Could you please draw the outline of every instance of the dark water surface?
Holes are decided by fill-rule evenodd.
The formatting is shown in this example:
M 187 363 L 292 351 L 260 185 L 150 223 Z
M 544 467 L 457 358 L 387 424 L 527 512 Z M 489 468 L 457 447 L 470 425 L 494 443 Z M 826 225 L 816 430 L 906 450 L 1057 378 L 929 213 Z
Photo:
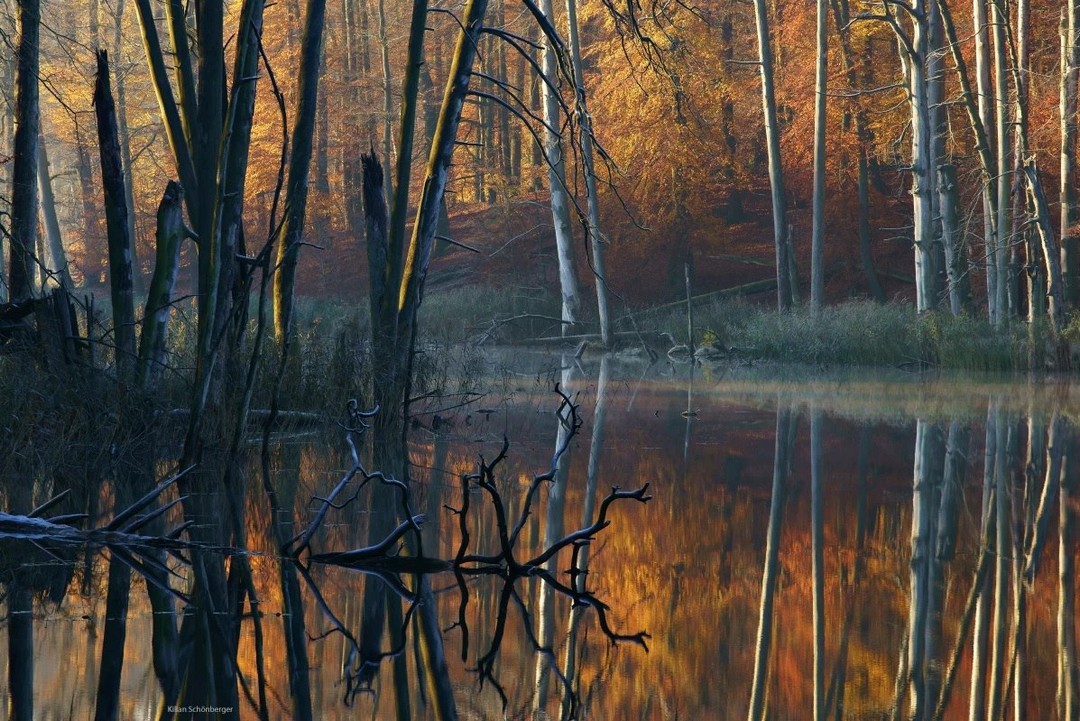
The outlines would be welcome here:
M 468 407 L 427 411 L 411 434 L 415 509 L 424 513 L 424 554 L 453 560 L 460 544 L 461 476 L 498 455 L 504 435 L 511 445 L 492 477 L 514 525 L 534 475 L 545 471 L 567 427 L 556 415 L 555 381 L 577 402 L 582 423 L 555 481 L 543 483 L 519 536 L 515 557 L 525 560 L 594 519 L 612 486 L 631 490 L 648 483 L 651 502 L 620 499 L 607 510 L 610 522 L 573 561 L 571 547 L 558 554 L 551 575 L 563 588 L 536 577 L 430 575 L 456 711 L 461 718 L 727 719 L 1075 718 L 1080 709 L 1077 685 L 1075 579 L 1080 396 L 1067 384 L 937 377 L 768 379 L 738 371 L 644 364 L 532 358 L 491 381 L 499 389 Z M 395 718 L 395 671 L 414 718 L 434 718 L 430 663 L 416 632 L 418 612 L 392 590 L 384 602 L 400 609 L 405 636 L 361 637 L 361 606 L 366 585 L 399 581 L 408 593 L 417 577 L 387 569 L 382 576 L 314 563 L 301 587 L 315 719 Z M 35 719 L 93 719 L 101 663 L 109 552 L 92 552 L 89 569 L 80 560 L 65 593 L 35 593 L 31 602 Z M 266 501 L 253 462 L 245 514 L 251 563 L 261 602 L 261 640 L 249 615 L 241 627 L 239 668 L 255 702 L 258 668 L 265 670 L 268 718 L 291 718 L 282 590 Z M 296 520 L 303 524 L 352 463 L 339 429 L 282 441 L 274 453 L 275 481 L 295 499 Z M 151 655 L 152 614 L 143 578 L 134 574 L 124 651 L 119 718 L 167 718 Z M 311 545 L 315 553 L 368 545 L 364 496 L 330 515 Z M 470 492 L 470 553 L 498 549 L 499 526 L 486 493 Z M 19 554 L 64 579 L 25 542 L 5 541 L 4 556 L 17 566 Z M 358 646 L 387 654 L 365 674 L 356 674 Z M 0 691 L 8 698 L 12 658 L 0 656 Z M 359 691 L 342 681 L 343 664 L 366 682 Z M 239 692 L 240 717 L 259 717 L 244 691 Z M 186 566 L 174 561 L 176 589 L 185 590 Z M 566 589 L 587 591 L 592 605 L 573 603 Z M 0 645 L 8 646 L 10 622 L 0 630 Z M 36 501 L 49 497 L 49 489 L 34 487 Z M 589 572 L 570 578 L 571 563 Z

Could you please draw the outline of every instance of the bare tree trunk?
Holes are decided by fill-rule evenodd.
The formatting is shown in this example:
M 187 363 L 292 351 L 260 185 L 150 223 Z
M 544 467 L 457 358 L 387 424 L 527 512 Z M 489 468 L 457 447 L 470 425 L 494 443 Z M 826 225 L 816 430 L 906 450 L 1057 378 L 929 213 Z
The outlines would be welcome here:
M 605 242 L 600 230 L 599 211 L 593 142 L 592 122 L 586 106 L 585 82 L 581 56 L 576 0 L 567 0 L 567 14 L 568 32 L 576 91 L 578 121 L 581 134 L 582 163 L 586 182 L 588 219 L 587 228 L 592 256 L 601 339 L 606 348 L 610 348 L 611 342 L 609 310 L 605 266 Z
M 40 22 L 40 0 L 18 0 L 18 22 L 19 38 L 16 50 L 16 125 L 13 147 L 10 238 L 8 244 L 9 257 L 8 268 L 9 275 L 8 292 L 11 299 L 27 298 L 32 294 L 34 252 L 37 233 L 37 144 L 40 132 L 39 91 L 38 87 Z
M 996 126 L 992 121 L 993 91 L 991 84 L 991 60 L 987 0 L 973 0 L 977 98 L 980 123 L 987 136 L 987 153 L 993 153 L 994 162 L 992 166 L 983 171 L 987 173 L 983 190 L 983 227 L 986 252 L 986 275 L 988 318 L 995 327 L 1000 324 L 1004 309 L 999 303 L 998 282 L 998 267 L 1003 262 L 1001 245 L 998 235 L 997 202 L 997 187 L 1002 180 L 998 175 L 997 157 L 993 150 L 998 138 Z
M 914 22 L 914 30 L 907 53 L 912 143 L 911 169 L 912 177 L 915 270 L 917 310 L 922 313 L 935 307 L 935 287 L 936 275 L 933 250 L 934 238 L 933 159 L 935 129 L 932 123 L 930 90 L 928 86 L 928 68 L 926 59 L 931 47 L 928 28 L 924 19 Z
M 1080 70 L 1080 4 L 1075 0 L 1067 0 L 1063 13 L 1061 27 L 1061 70 L 1059 110 L 1061 143 L 1060 150 L 1060 214 L 1061 260 L 1064 278 L 1064 292 L 1063 305 L 1068 309 L 1076 308 L 1080 302 L 1080 238 L 1076 226 L 1080 218 L 1076 186 L 1077 180 L 1076 166 L 1077 138 L 1078 80 Z
M 377 8 L 378 12 L 380 51 L 383 79 L 383 161 L 386 167 L 393 168 L 393 133 L 392 114 L 393 110 L 392 93 L 392 79 L 390 61 L 390 52 L 388 36 L 388 24 L 385 8 L 385 0 L 378 0 Z M 393 198 L 394 188 L 387 177 L 386 189 L 389 196 Z
M 765 0 L 754 0 L 762 91 L 762 99 L 766 136 L 771 193 L 774 239 L 776 259 L 778 309 L 782 311 L 791 308 L 793 295 L 789 256 L 791 252 L 790 239 L 787 227 L 785 196 L 779 141 L 779 125 L 776 108 L 773 73 L 773 61 L 768 16 Z
M 144 287 L 143 279 L 138 257 L 137 215 L 135 206 L 133 164 L 126 97 L 126 74 L 121 70 L 123 19 L 126 0 L 116 0 L 114 10 L 113 66 L 118 69 L 114 72 L 115 82 L 115 95 L 118 138 L 125 184 L 125 198 L 128 209 L 128 234 L 131 241 L 133 285 L 134 292 L 138 294 L 142 292 Z
M 311 0 L 308 4 L 301 50 L 301 64 L 302 72 L 298 89 L 299 101 L 293 133 L 286 194 L 284 223 L 277 248 L 278 271 L 274 276 L 274 310 L 275 334 L 279 343 L 283 343 L 291 328 L 291 318 L 295 292 L 295 276 L 305 219 L 308 189 L 322 52 L 323 32 L 325 21 L 325 0 Z
M 97 74 L 94 95 L 94 104 L 97 117 L 99 144 L 106 213 L 109 251 L 109 268 L 116 361 L 119 376 L 124 379 L 132 377 L 136 358 L 134 303 L 133 297 L 131 239 L 129 235 L 128 212 L 125 197 L 125 183 L 117 136 L 115 109 L 110 86 L 110 73 L 107 53 L 99 50 L 97 60 Z
M 139 386 L 148 389 L 152 387 L 164 368 L 167 330 L 173 292 L 178 272 L 181 243 L 185 234 L 182 211 L 183 189 L 174 181 L 169 181 L 162 198 L 157 213 L 156 250 L 156 261 L 144 312 L 140 341 L 137 380 Z
M 996 250 L 996 291 L 995 303 L 998 309 L 997 326 L 1003 325 L 1008 313 L 1008 236 L 1011 183 L 1005 169 L 1009 167 L 1009 138 L 1008 134 L 1009 114 L 1006 26 L 1009 20 L 1002 7 L 1003 0 L 992 0 L 991 13 L 993 29 L 993 49 L 995 92 L 994 106 L 995 132 L 997 143 L 997 167 L 1000 174 L 997 185 L 995 236 Z
M 937 190 L 939 201 L 950 310 L 953 315 L 960 315 L 966 308 L 970 300 L 970 289 L 967 281 L 968 275 L 968 264 L 963 242 L 957 208 L 957 182 L 956 169 L 954 165 L 947 163 L 938 166 Z
M 41 209 L 48 247 L 48 263 L 42 258 L 42 262 L 64 291 L 71 292 L 73 285 L 69 272 L 67 259 L 61 233 L 52 186 L 46 144 L 42 136 L 38 142 L 38 182 L 41 193 Z
M 558 133 L 560 126 L 560 108 L 556 90 L 559 73 L 557 51 L 550 39 L 544 38 L 542 65 L 547 82 L 540 81 L 543 99 L 544 147 L 548 167 L 547 171 L 558 261 L 562 307 L 561 315 L 563 335 L 567 334 L 578 320 L 581 303 L 577 275 L 569 201 L 565 180 L 565 164 L 562 141 Z M 554 14 L 551 0 L 541 0 L 540 7 L 545 17 L 552 21 Z
M 824 301 L 824 223 L 825 201 L 825 155 L 828 40 L 826 19 L 827 15 L 826 0 L 817 0 L 815 108 L 812 239 L 811 258 L 811 295 L 810 304 L 812 313 L 819 311 Z

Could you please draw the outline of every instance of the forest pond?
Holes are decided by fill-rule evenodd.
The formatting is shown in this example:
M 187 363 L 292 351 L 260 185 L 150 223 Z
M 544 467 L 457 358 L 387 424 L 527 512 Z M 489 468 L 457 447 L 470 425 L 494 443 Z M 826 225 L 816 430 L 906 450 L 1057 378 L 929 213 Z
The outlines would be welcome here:
M 1075 718 L 1078 708 L 1075 593 L 1080 391 L 1066 382 L 956 378 L 922 374 L 786 376 L 741 368 L 517 355 L 514 368 L 499 365 L 483 398 L 459 407 L 453 399 L 427 408 L 411 429 L 412 507 L 422 514 L 426 556 L 453 560 L 461 548 L 461 519 L 467 517 L 471 554 L 498 548 L 501 529 L 487 490 L 472 486 L 465 515 L 461 477 L 498 458 L 506 437 L 507 451 L 490 475 L 512 526 L 522 514 L 533 478 L 551 468 L 553 452 L 573 427 L 555 384 L 576 404 L 580 425 L 552 481 L 541 481 L 515 542 L 518 559 L 534 558 L 559 539 L 594 522 L 613 486 L 628 491 L 650 484 L 639 498 L 616 498 L 605 511 L 610 524 L 557 554 L 549 575 L 456 574 L 436 566 L 423 576 L 436 606 L 449 686 L 460 718 L 793 719 L 968 718 Z M 29 609 L 9 591 L 4 619 L 32 615 L 33 623 L 8 621 L 0 631 L 0 690 L 6 699 L 32 654 L 35 719 L 92 719 L 103 667 L 109 559 L 135 567 L 127 615 L 118 716 L 127 719 L 170 717 L 155 671 L 144 554 L 113 551 L 107 539 L 75 554 L 0 527 L 4 583 L 34 575 Z M 314 719 L 393 718 L 405 705 L 415 719 L 437 716 L 430 648 L 421 643 L 413 592 L 421 582 L 417 569 L 317 563 L 304 553 L 300 586 Z M 260 600 L 258 630 L 250 612 L 240 627 L 238 716 L 292 719 L 285 627 L 289 620 L 254 446 L 245 513 L 248 549 L 182 549 L 180 558 L 207 552 L 246 555 Z M 353 464 L 342 428 L 328 424 L 283 435 L 270 459 L 286 505 L 292 496 L 300 529 Z M 311 552 L 342 551 L 368 545 L 365 496 L 347 504 L 347 491 L 312 540 Z M 362 634 L 365 587 L 381 588 L 392 632 Z M 185 566 L 172 558 L 172 587 L 184 592 Z M 107 483 L 99 506 L 113 505 Z M 35 486 L 36 503 L 50 495 Z

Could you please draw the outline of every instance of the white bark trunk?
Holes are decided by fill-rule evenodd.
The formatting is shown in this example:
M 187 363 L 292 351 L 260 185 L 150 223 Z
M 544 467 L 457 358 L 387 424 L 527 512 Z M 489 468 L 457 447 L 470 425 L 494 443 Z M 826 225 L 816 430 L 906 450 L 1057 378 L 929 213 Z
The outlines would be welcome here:
M 1009 109 L 1007 66 L 1006 23 L 1010 21 L 997 3 L 992 3 L 993 34 L 993 49 L 995 89 L 994 103 L 996 132 L 998 181 L 996 185 L 995 260 L 996 281 L 995 302 L 998 312 L 994 324 L 999 326 L 1004 322 L 1008 312 L 1007 299 L 1008 275 L 1008 244 L 1010 179 L 1005 170 L 1009 167 L 1009 141 L 1008 137 Z
M 916 22 L 911 40 L 913 53 L 907 53 L 908 67 L 909 95 L 912 131 L 912 152 L 911 161 L 914 235 L 914 253 L 917 311 L 921 313 L 931 309 L 934 305 L 933 281 L 934 275 L 932 246 L 934 239 L 934 220 L 933 185 L 931 178 L 933 159 L 932 127 L 926 61 L 929 48 L 929 36 L 927 28 L 921 23 Z
M 543 96 L 544 142 L 548 165 L 548 178 L 559 271 L 562 304 L 561 317 L 563 321 L 562 330 L 564 334 L 571 330 L 571 325 L 577 322 L 580 310 L 580 291 L 578 286 L 569 203 L 565 183 L 565 166 L 560 135 L 556 131 L 560 126 L 559 118 L 560 114 L 559 101 L 553 88 L 546 82 L 541 82 Z M 558 76 L 558 62 L 556 50 L 550 41 L 545 39 L 542 62 L 543 72 L 553 86 Z M 539 7 L 549 20 L 553 20 L 554 14 L 551 0 L 542 0 Z
M 996 146 L 997 133 L 992 118 L 993 92 L 991 85 L 989 27 L 986 0 L 973 0 L 973 18 L 975 45 L 976 79 L 979 118 L 986 133 L 991 154 Z M 996 226 L 997 220 L 994 205 L 996 201 L 998 180 L 996 165 L 989 170 L 983 190 L 983 217 L 986 264 L 986 274 L 988 317 L 993 325 L 999 324 L 1000 311 L 997 299 L 999 253 Z
M 602 342 L 605 347 L 610 347 L 610 322 L 604 258 L 605 253 L 604 242 L 600 228 L 598 201 L 592 138 L 591 118 L 587 109 L 577 16 L 576 0 L 567 0 L 567 21 L 572 63 L 576 88 L 577 112 L 581 136 L 582 163 L 586 181 L 589 243 L 593 258 L 593 272 L 595 281 L 599 324 Z

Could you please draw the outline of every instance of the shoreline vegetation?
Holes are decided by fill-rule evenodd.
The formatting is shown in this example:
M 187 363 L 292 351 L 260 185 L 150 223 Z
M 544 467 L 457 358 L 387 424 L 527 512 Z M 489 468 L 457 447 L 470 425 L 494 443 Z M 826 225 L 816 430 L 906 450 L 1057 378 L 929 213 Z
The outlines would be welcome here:
M 691 345 L 700 361 L 774 362 L 819 367 L 887 367 L 910 371 L 941 369 L 978 372 L 1065 372 L 1077 366 L 1073 358 L 1080 350 L 1080 316 L 1071 316 L 1056 338 L 1048 323 L 1016 320 L 997 329 L 983 318 L 937 310 L 919 314 L 909 302 L 878 303 L 865 299 L 855 299 L 813 310 L 805 304 L 784 312 L 743 298 L 715 297 L 692 305 L 692 324 L 688 324 L 687 303 L 672 303 L 615 313 L 615 339 L 610 350 L 623 356 L 666 357 L 688 361 Z M 555 298 L 531 297 L 511 289 L 472 287 L 432 293 L 420 311 L 426 328 L 436 329 L 442 340 L 457 343 L 559 346 L 592 354 L 604 352 L 595 324 L 587 319 L 561 335 Z M 693 342 L 688 342 L 688 326 L 693 325 Z

